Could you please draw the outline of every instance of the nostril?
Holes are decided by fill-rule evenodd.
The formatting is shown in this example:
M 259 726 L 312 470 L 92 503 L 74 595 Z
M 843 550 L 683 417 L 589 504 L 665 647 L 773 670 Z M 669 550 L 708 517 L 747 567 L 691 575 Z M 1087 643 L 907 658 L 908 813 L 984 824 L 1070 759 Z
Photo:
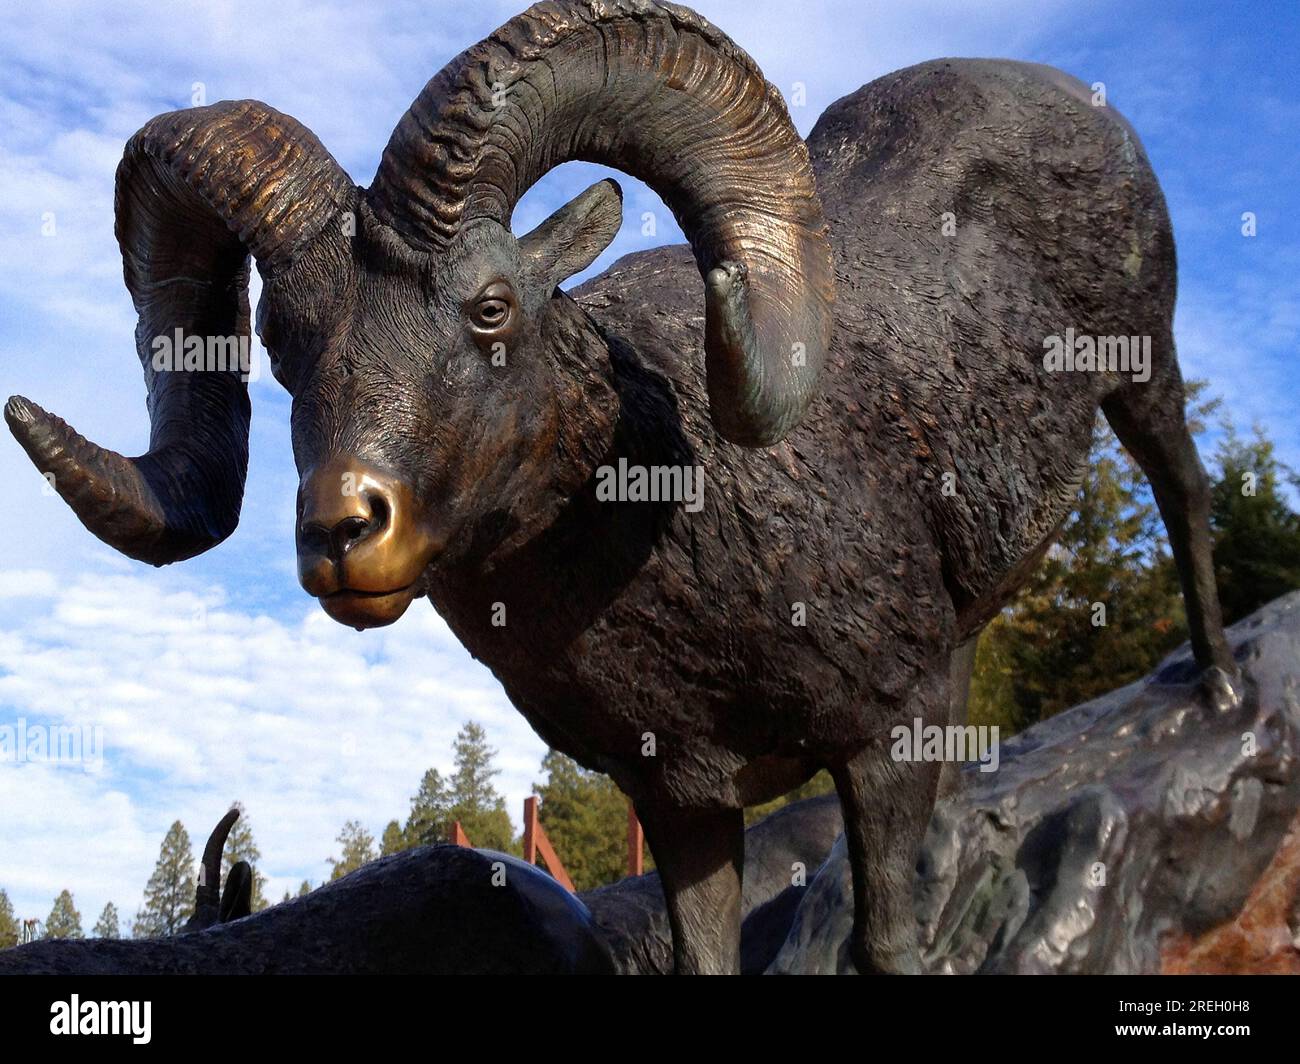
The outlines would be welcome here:
M 379 527 L 373 517 L 369 521 L 360 517 L 351 517 L 343 520 L 336 526 L 331 535 L 332 542 L 336 553 L 340 556 L 344 554 L 359 542 Z
M 330 547 L 331 535 L 329 529 L 315 522 L 300 523 L 300 537 L 302 549 L 313 553 L 328 554 Z
M 365 545 L 367 549 L 385 540 L 386 534 L 400 523 L 400 507 L 391 487 L 393 479 L 380 471 L 351 462 L 333 461 L 310 471 L 304 478 L 298 502 L 298 543 L 300 555 L 309 559 L 314 556 L 341 567 L 345 555 Z M 375 565 L 381 565 L 380 554 L 371 559 Z

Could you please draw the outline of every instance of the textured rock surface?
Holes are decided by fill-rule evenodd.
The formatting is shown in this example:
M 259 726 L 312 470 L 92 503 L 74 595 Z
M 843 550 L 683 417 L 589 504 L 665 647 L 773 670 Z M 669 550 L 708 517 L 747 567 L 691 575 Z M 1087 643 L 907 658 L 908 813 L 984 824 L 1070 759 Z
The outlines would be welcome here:
M 1198 938 L 1184 933 L 1166 942 L 1162 958 L 1164 974 L 1300 974 L 1300 818 L 1298 814 L 1270 864 L 1237 916 Z
M 1243 703 L 1219 713 L 1208 709 L 1188 682 L 1195 672 L 1185 650 L 1172 656 L 1154 677 L 1050 719 L 1003 744 L 1000 771 L 986 775 L 967 769 L 961 794 L 937 808 L 919 863 L 916 898 L 926 964 L 933 972 L 1116 973 L 1172 971 L 1294 971 L 1297 867 L 1296 841 L 1280 846 L 1300 807 L 1300 705 L 1300 593 L 1292 593 L 1235 626 L 1229 634 L 1248 681 Z M 841 841 L 804 896 L 787 941 L 770 970 L 778 973 L 851 971 L 842 947 L 851 922 L 849 875 Z

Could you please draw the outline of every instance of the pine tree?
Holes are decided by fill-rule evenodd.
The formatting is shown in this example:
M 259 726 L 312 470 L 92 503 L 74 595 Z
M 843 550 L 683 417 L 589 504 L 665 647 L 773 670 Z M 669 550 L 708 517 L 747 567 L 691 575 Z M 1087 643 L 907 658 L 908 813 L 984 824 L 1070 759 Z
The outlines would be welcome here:
M 102 911 L 92 931 L 92 937 L 102 939 L 117 939 L 121 937 L 118 911 L 112 901 L 108 901 Z
M 381 837 L 380 848 L 380 856 L 388 856 L 402 851 L 408 848 L 407 837 L 401 826 L 397 820 L 392 820 L 387 824 Z
M 626 872 L 627 799 L 608 776 L 586 770 L 558 751 L 550 750 L 541 764 L 546 780 L 534 786 L 533 791 L 540 799 L 539 816 L 550 841 L 576 888 L 581 891 L 618 881 Z
M 436 768 L 429 768 L 424 775 L 417 793 L 411 800 L 411 807 L 403 833 L 403 849 L 419 845 L 429 845 L 447 841 L 451 820 L 450 812 L 452 799 L 446 783 Z
M 455 770 L 451 783 L 451 802 L 447 822 L 459 821 L 474 847 L 518 853 L 514 832 L 503 798 L 496 791 L 491 779 L 500 772 L 492 764 L 497 752 L 487 744 L 485 731 L 471 720 L 462 728 L 454 744 Z
M 194 875 L 195 863 L 188 834 L 180 821 L 176 821 L 170 827 L 161 845 L 159 859 L 145 889 L 144 903 L 134 922 L 133 935 L 137 938 L 151 938 L 171 936 L 178 933 L 192 914 L 195 888 Z
M 45 923 L 45 939 L 80 939 L 84 937 L 79 913 L 76 909 L 71 893 L 65 889 L 57 897 L 51 912 Z
M 19 925 L 11 902 L 6 892 L 0 888 L 0 950 L 17 946 L 20 933 Z
M 1273 444 L 1257 425 L 1251 441 L 1243 441 L 1228 422 L 1217 456 L 1222 471 L 1212 490 L 1212 517 L 1216 574 L 1226 624 L 1232 624 L 1277 597 L 1300 586 L 1300 516 L 1290 509 L 1281 491 L 1279 480 L 1288 479 L 1297 488 L 1296 475 L 1277 460 Z
M 232 804 L 241 814 L 228 835 L 222 858 L 222 883 L 226 882 L 232 867 L 241 860 L 249 864 L 253 873 L 251 911 L 256 912 L 267 907 L 264 892 L 267 878 L 257 870 L 261 855 L 253 837 L 250 821 L 241 802 L 236 801 Z
M 337 839 L 342 848 L 341 858 L 328 858 L 333 868 L 330 879 L 337 880 L 376 858 L 374 839 L 359 822 L 349 820 L 344 826 Z
M 286 890 L 282 902 L 287 902 L 292 900 L 296 897 L 301 898 L 311 893 L 312 888 L 309 880 L 303 880 L 295 895 Z

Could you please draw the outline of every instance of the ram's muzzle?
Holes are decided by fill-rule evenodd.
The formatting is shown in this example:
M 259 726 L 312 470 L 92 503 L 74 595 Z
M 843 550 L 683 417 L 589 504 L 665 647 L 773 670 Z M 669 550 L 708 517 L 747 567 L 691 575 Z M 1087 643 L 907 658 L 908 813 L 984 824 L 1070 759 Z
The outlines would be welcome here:
M 337 621 L 359 628 L 382 626 L 396 621 L 420 592 L 424 571 L 444 546 L 424 516 L 412 490 L 400 476 L 355 457 L 335 455 L 316 465 L 303 477 L 298 497 L 296 533 L 299 578 L 304 590 L 319 599 L 326 612 Z

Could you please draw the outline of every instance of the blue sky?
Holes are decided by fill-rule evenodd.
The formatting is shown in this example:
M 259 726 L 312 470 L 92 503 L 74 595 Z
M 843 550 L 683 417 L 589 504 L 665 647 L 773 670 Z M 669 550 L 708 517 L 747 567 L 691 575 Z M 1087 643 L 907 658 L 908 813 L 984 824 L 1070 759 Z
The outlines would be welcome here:
M 106 744 L 102 768 L 0 764 L 0 880 L 21 916 L 46 916 L 59 889 L 72 888 L 88 928 L 107 899 L 132 916 L 168 823 L 182 818 L 196 846 L 233 797 L 248 806 L 274 898 L 304 878 L 321 881 L 341 823 L 357 817 L 375 833 L 405 809 L 425 767 L 449 768 L 452 737 L 466 718 L 480 720 L 501 752 L 501 786 L 515 820 L 545 751 L 488 674 L 465 654 L 425 602 L 391 628 L 359 634 L 330 622 L 295 583 L 291 519 L 295 476 L 287 437 L 288 396 L 267 376 L 253 384 L 252 463 L 242 525 L 230 540 L 196 561 L 159 571 L 119 557 L 85 533 L 6 434 L 0 441 L 11 540 L 0 568 L 0 720 L 101 726 Z M 147 444 L 143 383 L 131 342 L 134 319 L 112 230 L 113 173 L 126 139 L 153 114 L 190 104 L 198 82 L 208 101 L 254 96 L 312 127 L 357 182 L 368 184 L 392 127 L 429 76 L 522 7 L 521 3 L 290 3 L 56 3 L 6 6 L 0 26 L 0 395 L 26 393 L 103 445 L 134 455 Z M 1168 197 L 1179 247 L 1180 295 L 1176 331 L 1185 374 L 1208 379 L 1239 425 L 1261 422 L 1290 464 L 1300 467 L 1300 417 L 1296 402 L 1300 253 L 1296 191 L 1300 90 L 1287 75 L 1300 65 L 1300 6 L 1291 0 L 1239 4 L 935 0 L 893 3 L 701 0 L 695 6 L 747 49 L 786 96 L 801 82 L 808 102 L 791 113 L 805 134 L 828 103 L 895 68 L 939 56 L 998 56 L 1052 63 L 1105 90 L 1140 133 Z M 669 213 L 649 190 L 626 178 L 624 229 L 593 270 L 632 250 L 681 239 Z M 513 224 L 522 233 L 595 178 L 599 168 L 574 163 L 550 174 L 520 204 Z M 1257 236 L 1241 235 L 1243 212 L 1257 216 Z M 646 212 L 656 216 L 656 237 L 641 236 Z

